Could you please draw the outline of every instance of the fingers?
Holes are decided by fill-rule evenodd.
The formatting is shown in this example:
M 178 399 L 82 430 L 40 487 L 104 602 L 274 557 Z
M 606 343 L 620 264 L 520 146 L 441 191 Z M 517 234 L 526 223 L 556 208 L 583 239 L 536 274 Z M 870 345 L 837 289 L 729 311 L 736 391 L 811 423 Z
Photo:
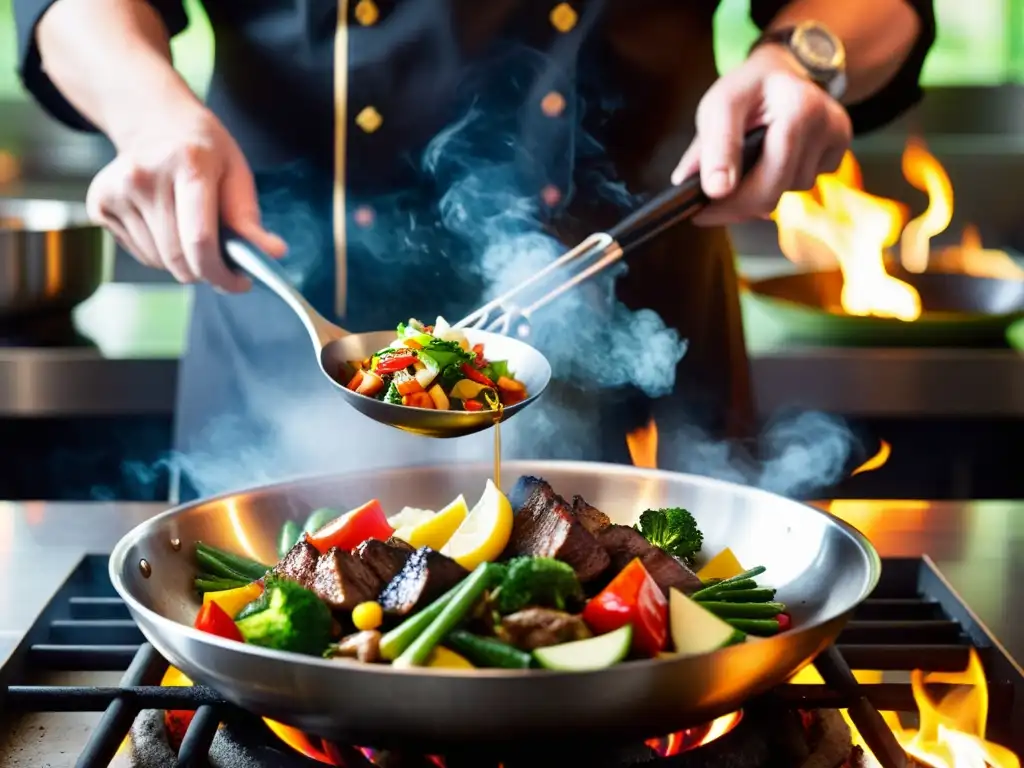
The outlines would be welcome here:
M 689 177 L 700 170 L 700 162 L 701 144 L 699 134 L 693 140 L 681 159 L 671 176 L 671 183 L 677 186 Z
M 697 130 L 701 145 L 700 154 L 700 170 L 702 189 L 712 201 L 726 197 L 736 189 L 741 171 L 743 134 L 748 118 L 756 107 L 756 90 L 753 82 L 738 78 L 721 82 L 721 87 L 711 89 L 698 107 L 696 118 Z
M 791 190 L 805 190 L 813 188 L 818 174 L 836 169 L 850 140 L 849 118 L 841 106 L 808 81 L 788 75 L 765 78 L 761 85 L 762 92 L 760 97 L 768 126 L 761 160 L 732 196 L 707 207 L 694 221 L 702 225 L 725 225 L 770 215 L 777 205 L 782 194 Z
M 287 253 L 287 245 L 280 237 L 267 231 L 262 225 L 255 184 L 250 170 L 239 152 L 237 158 L 232 158 L 220 188 L 221 214 L 225 223 L 241 236 L 269 255 L 275 258 L 282 258 Z

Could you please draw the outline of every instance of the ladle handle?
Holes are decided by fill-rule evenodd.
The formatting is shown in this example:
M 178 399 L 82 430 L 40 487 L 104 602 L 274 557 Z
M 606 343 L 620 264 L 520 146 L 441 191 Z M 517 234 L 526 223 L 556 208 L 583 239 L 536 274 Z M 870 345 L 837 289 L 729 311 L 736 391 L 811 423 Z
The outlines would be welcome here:
M 279 261 L 268 255 L 254 244 L 234 231 L 222 225 L 220 232 L 220 240 L 223 257 L 229 268 L 242 271 L 277 295 L 297 314 L 316 345 L 321 349 L 328 343 L 347 334 L 320 314 L 292 284 Z
M 607 233 L 626 251 L 644 242 L 679 223 L 694 216 L 711 201 L 702 190 L 699 173 L 695 173 L 679 184 L 663 191 L 621 221 Z M 764 126 L 748 131 L 743 140 L 741 178 L 746 176 L 754 167 L 761 157 L 766 130 Z

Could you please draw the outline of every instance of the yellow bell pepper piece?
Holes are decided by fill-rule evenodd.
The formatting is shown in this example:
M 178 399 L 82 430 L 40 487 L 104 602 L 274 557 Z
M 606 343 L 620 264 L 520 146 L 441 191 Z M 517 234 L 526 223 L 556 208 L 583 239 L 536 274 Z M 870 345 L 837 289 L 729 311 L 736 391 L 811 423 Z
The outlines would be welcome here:
M 261 584 L 254 582 L 245 586 L 232 589 L 205 593 L 203 600 L 204 605 L 213 601 L 233 619 L 241 610 L 245 606 L 257 598 L 262 594 L 263 588 Z
M 461 669 L 475 669 L 474 665 L 462 656 L 451 650 L 442 646 L 437 646 L 431 653 L 426 666 L 432 668 Z
M 743 573 L 747 570 L 741 565 L 731 549 L 725 548 L 700 569 L 696 575 L 703 581 L 714 579 L 728 579 Z

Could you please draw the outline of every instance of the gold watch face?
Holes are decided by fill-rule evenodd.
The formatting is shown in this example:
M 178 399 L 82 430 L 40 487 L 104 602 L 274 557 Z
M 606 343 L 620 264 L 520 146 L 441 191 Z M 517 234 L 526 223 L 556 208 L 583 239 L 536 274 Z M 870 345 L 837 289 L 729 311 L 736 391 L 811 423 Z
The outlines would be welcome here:
M 828 30 L 817 24 L 805 24 L 796 29 L 792 39 L 792 44 L 799 57 L 804 60 L 805 64 L 813 69 L 824 70 L 841 67 L 844 62 L 844 53 L 840 43 Z

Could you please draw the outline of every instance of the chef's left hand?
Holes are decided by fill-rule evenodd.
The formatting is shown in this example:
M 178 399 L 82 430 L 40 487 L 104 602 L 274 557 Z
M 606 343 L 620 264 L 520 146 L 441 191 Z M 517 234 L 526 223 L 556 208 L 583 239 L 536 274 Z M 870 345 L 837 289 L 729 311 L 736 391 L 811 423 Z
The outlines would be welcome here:
M 755 50 L 744 64 L 716 81 L 701 100 L 696 113 L 697 135 L 671 176 L 674 185 L 699 170 L 704 192 L 714 201 L 693 220 L 700 225 L 727 225 L 770 215 L 785 191 L 811 189 L 818 174 L 835 171 L 852 139 L 851 123 L 845 108 L 810 80 L 790 52 L 778 45 L 764 45 Z M 746 179 L 739 179 L 743 133 L 761 124 L 767 127 L 762 159 Z

